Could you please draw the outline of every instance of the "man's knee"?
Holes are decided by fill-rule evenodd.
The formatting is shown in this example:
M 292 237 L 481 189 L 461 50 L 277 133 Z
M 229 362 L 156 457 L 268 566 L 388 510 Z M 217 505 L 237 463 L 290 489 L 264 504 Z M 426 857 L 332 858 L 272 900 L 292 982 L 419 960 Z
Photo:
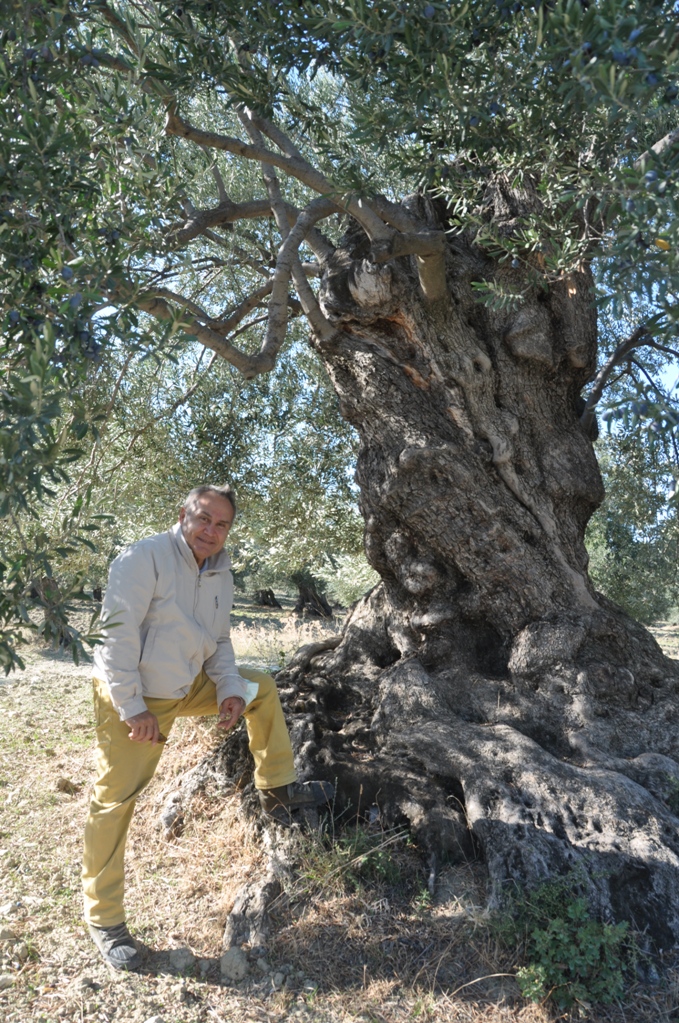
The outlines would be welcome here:
M 247 668 L 239 668 L 240 675 L 248 681 L 257 684 L 258 688 L 257 699 L 261 700 L 277 692 L 276 684 L 274 678 L 268 673 L 257 669 Z

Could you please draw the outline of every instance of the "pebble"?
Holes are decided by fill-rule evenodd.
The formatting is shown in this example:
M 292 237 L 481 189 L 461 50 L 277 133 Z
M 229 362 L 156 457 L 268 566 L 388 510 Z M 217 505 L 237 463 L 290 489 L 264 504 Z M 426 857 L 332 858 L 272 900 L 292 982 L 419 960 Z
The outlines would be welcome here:
M 264 974 L 270 973 L 271 969 L 270 965 L 265 958 L 258 958 L 256 961 L 256 968 Z
M 308 979 L 304 981 L 303 987 L 303 991 L 307 993 L 315 993 L 318 989 L 318 985 L 314 980 Z
M 0 917 L 7 917 L 16 914 L 22 905 L 21 901 L 13 901 L 0 906 Z
M 69 779 L 64 777 L 59 777 L 56 782 L 55 785 L 56 790 L 71 795 L 76 794 L 79 790 L 80 786 L 76 783 Z
M 173 969 L 180 971 L 185 971 L 190 969 L 196 964 L 196 958 L 187 946 L 170 951 L 169 960 Z
M 10 928 L 2 926 L 4 927 L 0 927 L 0 941 L 12 941 L 16 939 L 16 935 L 14 931 Z
M 198 963 L 199 969 L 201 974 L 204 975 L 208 973 L 210 969 L 212 962 L 210 959 L 200 959 Z
M 27 945 L 23 942 L 22 942 L 14 946 L 13 950 L 13 954 L 22 962 L 27 959 L 29 954 Z
M 248 974 L 249 970 L 247 959 L 243 951 L 237 947 L 232 947 L 226 951 L 220 960 L 220 968 L 222 976 L 229 980 L 236 982 L 242 980 Z
M 0 990 L 3 990 L 13 986 L 15 978 L 10 974 L 2 973 L 0 976 Z
M 280 990 L 283 986 L 285 982 L 285 976 L 282 972 L 278 972 L 273 975 L 272 980 L 273 985 L 276 990 Z
M 164 1023 L 162 1016 L 154 1015 L 143 1022 L 146 1023 Z

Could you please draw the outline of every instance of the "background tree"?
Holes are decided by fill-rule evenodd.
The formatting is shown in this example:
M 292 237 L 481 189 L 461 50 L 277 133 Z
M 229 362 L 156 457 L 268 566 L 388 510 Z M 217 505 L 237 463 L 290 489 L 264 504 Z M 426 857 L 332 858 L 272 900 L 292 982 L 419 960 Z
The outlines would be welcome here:
M 377 800 L 387 818 L 406 820 L 435 857 L 483 850 L 498 901 L 509 881 L 531 885 L 548 875 L 577 871 L 593 906 L 604 916 L 630 919 L 666 947 L 679 937 L 679 864 L 673 796 L 679 777 L 676 725 L 678 672 L 643 628 L 595 592 L 587 574 L 584 528 L 604 495 L 591 441 L 595 408 L 608 385 L 642 347 L 670 361 L 677 317 L 676 122 L 678 38 L 673 4 L 609 0 L 545 4 L 253 3 L 246 11 L 227 2 L 127 2 L 20 5 L 15 38 L 4 37 L 8 135 L 2 140 L 14 256 L 6 357 L 19 374 L 10 394 L 21 391 L 32 357 L 54 391 L 71 372 L 75 385 L 48 422 L 59 422 L 80 398 L 87 355 L 104 363 L 118 345 L 172 355 L 179 335 L 195 339 L 250 378 L 272 371 L 285 346 L 289 319 L 304 315 L 345 417 L 360 434 L 357 472 L 367 555 L 382 581 L 354 611 L 336 648 L 288 672 L 286 696 L 313 689 L 317 714 L 300 711 L 292 729 L 304 772 L 319 761 L 344 794 Z M 632 318 L 632 331 L 597 362 L 597 288 L 617 319 Z M 49 182 L 51 161 L 63 164 L 63 194 Z M 672 410 L 658 405 L 658 428 L 673 429 Z M 210 171 L 214 198 L 205 203 L 201 182 Z M 633 300 L 642 290 L 646 297 L 640 320 Z M 26 481 L 34 455 L 19 458 Z M 40 496 L 28 481 L 16 493 Z M 96 427 L 88 404 L 83 430 Z M 31 184 L 19 171 L 31 162 Z M 58 467 L 59 450 L 43 460 Z

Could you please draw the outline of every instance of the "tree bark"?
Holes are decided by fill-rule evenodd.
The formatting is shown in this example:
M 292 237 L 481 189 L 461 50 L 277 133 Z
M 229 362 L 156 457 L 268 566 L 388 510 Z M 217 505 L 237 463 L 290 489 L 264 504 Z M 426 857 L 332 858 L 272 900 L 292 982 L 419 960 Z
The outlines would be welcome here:
M 450 243 L 445 257 L 449 296 L 435 303 L 427 302 L 418 285 L 415 256 L 376 266 L 367 259 L 368 241 L 354 224 L 331 260 L 322 282 L 322 308 L 338 327 L 333 338 L 315 342 L 339 396 L 342 412 L 361 435 L 357 471 L 367 556 L 383 581 L 352 611 L 337 648 L 294 664 L 279 677 L 302 776 L 338 779 L 338 800 L 361 810 L 376 803 L 388 822 L 408 822 L 420 842 L 438 857 L 484 856 L 498 905 L 515 884 L 532 888 L 552 876 L 576 871 L 593 907 L 606 920 L 628 919 L 665 949 L 679 940 L 679 734 L 677 728 L 679 673 L 647 631 L 595 592 L 587 573 L 584 528 L 604 493 L 591 441 L 578 419 L 579 393 L 596 369 L 597 329 L 592 279 L 587 266 L 541 290 L 525 271 L 498 264 L 459 236 Z M 521 306 L 490 309 L 476 300 L 472 282 L 489 281 L 526 292 Z M 420 199 L 408 205 L 425 227 L 441 227 L 432 204 Z M 494 215 L 510 226 L 515 212 L 506 196 L 495 197 Z

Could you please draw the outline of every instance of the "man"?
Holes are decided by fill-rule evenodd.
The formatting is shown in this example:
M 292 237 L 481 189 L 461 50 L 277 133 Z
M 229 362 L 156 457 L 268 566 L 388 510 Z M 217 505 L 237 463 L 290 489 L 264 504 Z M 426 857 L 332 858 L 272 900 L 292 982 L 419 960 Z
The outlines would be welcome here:
M 290 741 L 273 677 L 261 671 L 237 669 L 230 637 L 230 613 L 234 591 L 229 559 L 223 548 L 236 513 L 235 498 L 229 487 L 200 486 L 189 492 L 174 528 L 131 545 L 112 564 L 102 611 L 104 641 L 95 651 L 93 675 L 97 739 L 97 776 L 85 831 L 83 870 L 85 917 L 94 941 L 107 963 L 117 969 L 136 969 L 142 960 L 126 926 L 123 904 L 125 842 L 137 795 L 151 780 L 175 717 L 219 713 L 219 726 L 229 730 L 243 714 L 255 763 L 254 780 L 264 811 L 279 819 L 298 807 L 322 804 L 333 797 L 333 787 L 325 782 L 297 783 Z

